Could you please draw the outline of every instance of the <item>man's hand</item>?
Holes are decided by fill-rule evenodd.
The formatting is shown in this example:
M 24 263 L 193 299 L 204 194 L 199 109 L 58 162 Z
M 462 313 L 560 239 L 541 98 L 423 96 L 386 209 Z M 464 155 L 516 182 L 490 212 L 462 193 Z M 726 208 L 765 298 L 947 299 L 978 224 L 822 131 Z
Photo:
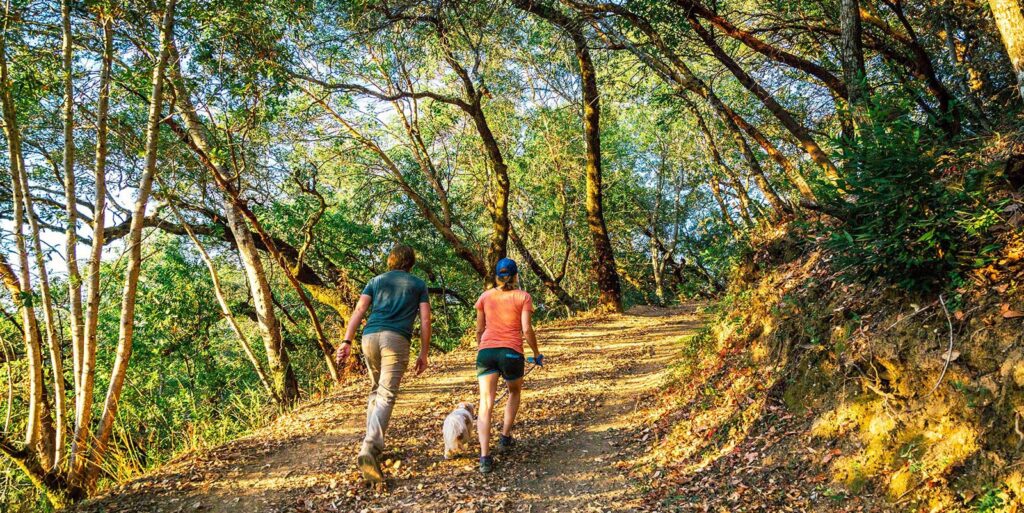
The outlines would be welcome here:
M 428 356 L 426 352 L 422 352 L 417 359 L 414 367 L 415 373 L 418 376 L 424 372 L 429 366 Z
M 544 366 L 543 359 L 544 361 L 544 357 L 543 355 L 538 353 L 536 356 L 531 357 L 527 358 L 528 362 L 538 366 L 542 367 Z
M 335 354 L 335 362 L 338 367 L 343 367 L 347 361 L 351 353 L 351 342 L 347 341 L 343 341 L 338 347 Z

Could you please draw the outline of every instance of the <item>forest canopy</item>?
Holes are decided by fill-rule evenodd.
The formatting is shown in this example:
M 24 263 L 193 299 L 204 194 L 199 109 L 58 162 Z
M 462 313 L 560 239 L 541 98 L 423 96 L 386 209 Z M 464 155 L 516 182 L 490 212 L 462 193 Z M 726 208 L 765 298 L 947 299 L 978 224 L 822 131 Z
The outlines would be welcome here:
M 541 318 L 718 297 L 757 248 L 760 235 L 791 222 L 807 240 L 829 245 L 842 278 L 928 294 L 960 285 L 969 270 L 986 266 L 1002 243 L 1003 206 L 1024 180 L 1023 167 L 964 166 L 963 161 L 987 141 L 1016 134 L 1024 89 L 1024 17 L 1018 0 L 830 0 L 801 1 L 697 0 L 400 0 L 396 1 L 222 0 L 10 0 L 4 4 L 0 56 L 4 154 L 0 158 L 0 329 L 5 507 L 65 506 L 181 453 L 231 438 L 359 370 L 337 367 L 331 358 L 364 283 L 384 270 L 387 250 L 399 241 L 417 250 L 416 273 L 427 281 L 436 318 L 434 344 L 443 351 L 457 346 L 473 322 L 473 298 L 494 282 L 494 264 L 508 255 L 518 259 Z

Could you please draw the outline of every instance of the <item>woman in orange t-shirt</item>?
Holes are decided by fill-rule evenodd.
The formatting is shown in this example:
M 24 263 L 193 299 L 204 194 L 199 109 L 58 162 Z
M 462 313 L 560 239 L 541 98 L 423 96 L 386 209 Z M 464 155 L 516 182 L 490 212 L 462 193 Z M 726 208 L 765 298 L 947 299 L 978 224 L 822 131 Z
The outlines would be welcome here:
M 480 471 L 487 474 L 492 470 L 493 459 L 489 451 L 491 416 L 494 405 L 499 376 L 505 379 L 509 392 L 508 400 L 504 412 L 503 426 L 498 445 L 498 452 L 508 451 L 515 444 L 510 432 L 519 408 L 524 374 L 524 360 L 523 349 L 524 337 L 534 355 L 529 360 L 537 365 L 543 365 L 543 356 L 539 353 L 535 333 L 531 324 L 533 308 L 532 299 L 528 293 L 518 288 L 518 271 L 516 263 L 507 257 L 496 264 L 496 278 L 497 286 L 484 292 L 475 304 L 477 315 L 477 335 L 478 351 L 476 364 L 480 395 L 477 426 L 481 450 Z

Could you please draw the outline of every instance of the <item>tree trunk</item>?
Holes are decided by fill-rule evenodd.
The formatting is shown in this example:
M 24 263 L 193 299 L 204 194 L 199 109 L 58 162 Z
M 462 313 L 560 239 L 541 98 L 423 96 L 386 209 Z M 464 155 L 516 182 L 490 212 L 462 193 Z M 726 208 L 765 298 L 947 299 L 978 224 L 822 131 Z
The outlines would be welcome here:
M 664 306 L 666 303 L 663 272 L 664 272 L 664 260 L 662 260 L 660 252 L 656 249 L 655 245 L 652 241 L 651 257 L 652 272 L 656 297 L 659 306 Z
M 593 268 L 599 292 L 599 308 L 615 312 L 623 311 L 621 287 L 613 251 L 604 216 L 603 203 L 602 166 L 600 139 L 600 100 L 595 67 L 583 31 L 583 23 L 579 20 L 570 18 L 556 8 L 541 2 L 529 0 L 512 0 L 519 9 L 533 14 L 548 21 L 564 30 L 572 40 L 579 67 L 582 90 L 584 136 L 586 147 L 586 198 L 587 220 L 593 242 L 595 253 Z
M 746 46 L 770 59 L 784 64 L 807 73 L 817 78 L 827 87 L 841 97 L 847 97 L 846 85 L 832 73 L 816 63 L 790 53 L 783 49 L 767 43 L 748 31 L 741 29 L 707 7 L 699 0 L 674 0 L 674 3 L 691 16 L 695 14 L 707 20 L 730 37 L 742 42 Z
M 0 435 L 0 452 L 16 465 L 34 486 L 45 494 L 52 507 L 58 511 L 64 510 L 71 498 L 67 492 L 67 484 L 60 473 L 50 472 L 43 468 L 38 461 L 27 448 L 19 447 L 2 435 Z
M 689 17 L 690 24 L 698 35 L 715 56 L 738 80 L 741 84 L 758 98 L 767 109 L 771 112 L 799 143 L 812 160 L 822 167 L 827 178 L 832 181 L 838 178 L 838 171 L 827 155 L 813 138 L 807 128 L 795 120 L 791 114 L 758 82 L 751 76 L 716 42 L 714 38 L 700 23 L 692 13 Z
M 508 202 L 510 193 L 510 185 L 507 166 L 497 140 L 492 131 L 482 107 L 482 100 L 485 92 L 477 88 L 471 76 L 456 58 L 450 46 L 447 28 L 439 19 L 434 23 L 438 33 L 445 61 L 459 77 L 465 96 L 469 101 L 455 103 L 471 117 L 492 167 L 494 174 L 492 185 L 497 189 L 486 202 L 492 221 L 492 230 L 487 253 L 487 273 L 485 277 L 485 288 L 493 287 L 495 283 L 495 267 L 498 261 L 507 256 L 507 247 L 509 232 Z
M 112 18 L 104 12 L 101 16 L 103 43 L 96 122 L 96 149 L 94 173 L 95 189 L 92 229 L 92 241 L 87 279 L 86 308 L 78 383 L 76 388 L 75 435 L 71 455 L 71 469 L 72 485 L 83 485 L 75 481 L 83 475 L 91 438 L 90 431 L 92 406 L 94 399 L 95 362 L 97 345 L 97 332 L 100 303 L 100 274 L 105 231 L 104 226 L 106 206 L 106 171 L 109 100 L 113 54 L 113 41 Z
M 987 131 L 991 131 L 992 127 L 985 114 L 985 109 L 978 94 L 984 87 L 984 82 L 969 60 L 965 47 L 956 37 L 962 30 L 959 25 L 955 25 L 956 21 L 951 0 L 947 0 L 943 7 L 946 12 L 942 13 L 942 20 L 948 57 L 954 66 L 953 76 L 963 95 L 968 100 L 971 117 Z
M 395 101 L 393 104 L 402 121 L 413 150 L 414 157 L 422 173 L 437 195 L 441 210 L 441 217 L 437 215 L 424 197 L 409 184 L 399 170 L 396 175 L 397 166 L 391 165 L 392 172 L 409 198 L 413 201 L 428 220 L 449 243 L 457 255 L 468 263 L 484 279 L 487 275 L 487 265 L 469 245 L 455 234 L 453 227 L 453 215 L 447 191 L 443 185 L 422 136 L 422 131 L 419 125 L 419 117 L 415 110 L 412 119 L 406 116 L 399 102 Z M 418 109 L 418 102 L 412 98 L 412 109 Z M 373 143 L 374 147 L 382 153 L 378 145 Z M 511 224 L 508 231 L 511 235 Z M 387 162 L 393 162 L 388 157 Z
M 199 252 L 201 257 L 209 272 L 215 295 L 224 317 L 235 334 L 243 351 L 265 389 L 275 402 L 282 406 L 288 405 L 282 397 L 268 379 L 259 361 L 256 357 L 247 339 L 237 323 L 224 293 L 213 261 L 199 239 L 185 221 L 176 207 L 172 203 L 170 207 L 175 216 L 184 228 Z M 264 325 L 262 313 L 261 303 L 266 301 L 265 297 L 260 300 L 254 300 L 262 334 Z M 228 211 L 237 214 L 228 218 L 242 221 L 235 210 L 229 207 Z M 247 232 L 246 239 L 254 254 L 255 249 Z M 246 264 L 246 275 L 250 276 L 250 269 Z M 296 380 L 292 373 L 291 379 L 294 384 Z M 250 282 L 251 287 L 255 292 L 256 288 Z M 236 237 L 241 248 L 241 240 Z M 297 396 L 297 383 L 294 388 Z M 273 315 L 272 305 L 269 312 Z M 280 350 L 284 351 L 283 343 Z M 230 224 L 235 227 L 236 222 Z M 257 256 L 256 261 L 260 262 Z M 246 261 L 245 256 L 242 261 Z
M 293 403 L 298 397 L 298 384 L 291 365 L 289 356 L 282 339 L 279 322 L 274 311 L 269 282 L 251 236 L 246 222 L 238 208 L 228 199 L 226 203 L 225 210 L 231 231 L 234 235 L 238 249 L 250 287 L 257 316 L 257 321 L 264 344 L 274 393 L 287 404 Z
M 604 218 L 603 203 L 602 165 L 600 143 L 600 113 L 599 94 L 594 66 L 586 43 L 581 34 L 574 39 L 577 57 L 579 61 L 583 95 L 583 106 L 584 134 L 586 143 L 587 209 L 587 218 L 595 250 L 594 267 L 599 293 L 599 307 L 614 312 L 623 312 L 621 288 L 615 262 L 613 249 Z
M 961 129 L 956 100 L 939 78 L 930 56 L 918 37 L 916 31 L 910 22 L 903 9 L 901 0 L 882 2 L 894 12 L 907 34 L 900 39 L 912 53 L 913 67 L 925 81 L 927 86 L 933 93 L 939 105 L 939 109 L 943 117 L 939 117 L 937 123 L 950 136 L 957 135 Z
M 684 99 L 683 90 L 690 91 L 710 104 L 737 141 L 760 186 L 769 184 L 760 167 L 742 136 L 736 137 L 740 130 L 746 133 L 759 144 L 772 159 L 777 163 L 806 199 L 810 199 L 814 196 L 800 172 L 759 130 L 730 108 L 702 81 L 696 76 L 685 62 L 676 55 L 647 20 L 627 10 L 607 4 L 602 4 L 614 12 L 624 17 L 648 37 L 667 62 L 660 61 L 647 54 L 623 36 L 602 27 L 602 32 L 610 36 L 658 73 L 665 81 L 676 84 L 680 89 L 678 96 Z M 764 192 L 770 204 L 780 212 L 788 210 L 786 206 L 768 185 L 769 189 Z
M 784 170 L 791 169 L 798 177 L 799 174 L 784 155 L 755 127 L 751 125 L 728 106 L 711 90 L 703 82 L 697 81 L 695 87 L 691 89 L 707 100 L 727 129 L 744 158 L 755 181 L 777 216 L 789 209 L 768 179 L 761 165 L 745 137 L 743 131 L 751 134 L 753 138 L 761 144 L 762 148 L 780 164 Z M 802 179 L 797 184 L 803 183 L 808 194 L 810 190 Z
M 747 189 L 742 182 L 739 177 L 732 173 L 728 173 L 725 167 L 726 176 L 734 189 L 739 202 L 739 210 L 740 214 L 748 228 L 756 226 L 752 214 L 752 201 L 748 193 Z
M 855 111 L 866 97 L 865 82 L 866 76 L 862 40 L 862 25 L 860 15 L 859 0 L 840 0 L 841 53 L 843 70 L 843 78 L 849 92 L 848 97 L 848 103 Z
M 53 302 L 42 244 L 38 218 L 35 211 L 27 175 L 22 164 L 19 174 L 22 188 L 22 196 L 33 242 L 33 248 L 39 281 L 44 320 L 46 331 L 46 339 L 51 361 L 54 386 L 54 400 L 53 447 L 45 450 L 53 452 L 43 459 L 43 466 L 48 469 L 61 463 L 63 458 L 65 431 L 65 392 L 63 374 L 63 360 L 53 307 Z
M 740 214 L 748 228 L 754 226 L 753 220 L 750 213 L 750 205 L 751 201 L 747 189 L 743 185 L 741 181 L 724 162 L 715 139 L 703 117 L 692 103 L 687 102 L 697 121 L 698 126 L 713 162 L 722 175 L 733 183 L 740 203 Z M 723 205 L 725 204 L 721 197 L 720 187 L 716 177 L 712 175 L 711 180 L 713 193 Z M 738 137 L 742 140 L 742 134 Z
M 235 207 L 241 216 L 250 223 L 273 260 L 280 268 L 302 302 L 312 324 L 328 373 L 337 382 L 340 378 L 334 359 L 334 348 L 327 339 L 313 304 L 302 285 L 292 271 L 292 266 L 282 254 L 274 240 L 242 199 L 238 190 L 224 172 L 222 165 L 216 158 L 212 151 L 213 147 L 207 137 L 206 130 L 193 105 L 178 64 L 171 68 L 171 85 L 175 92 L 176 98 L 175 107 L 185 123 L 185 130 L 171 122 L 171 126 L 178 136 L 196 155 L 204 166 L 209 170 L 217 185 L 226 195 L 231 206 Z M 171 50 L 177 63 L 181 59 L 172 39 Z
M 141 249 L 143 224 L 157 165 L 159 130 L 162 114 L 164 76 L 170 51 L 169 44 L 173 36 L 173 21 L 176 0 L 166 0 L 160 30 L 160 47 L 152 79 L 152 90 L 146 127 L 145 162 L 132 215 L 131 225 L 126 243 L 128 257 L 122 301 L 118 341 L 109 385 L 97 434 L 86 470 L 84 486 L 87 490 L 93 489 L 100 470 L 100 463 L 105 455 L 115 419 L 133 344 L 136 292 L 142 261 Z
M 0 98 L 2 102 L 3 126 L 8 145 L 10 172 L 12 180 L 13 228 L 16 248 L 19 256 L 19 294 L 13 300 L 21 308 L 28 367 L 28 417 L 26 421 L 26 444 L 37 453 L 44 469 L 49 467 L 49 450 L 41 445 L 43 441 L 41 421 L 44 407 L 41 343 L 33 301 L 34 296 L 29 269 L 29 256 L 24 234 L 24 203 L 21 195 L 29 191 L 23 191 L 20 177 L 24 169 L 20 130 L 17 119 L 15 106 L 11 91 L 12 82 L 9 72 L 6 55 L 6 29 L 0 36 Z
M 739 234 L 739 229 L 732 217 L 727 204 L 725 201 L 721 191 L 721 187 L 716 176 L 711 175 L 708 179 L 708 183 L 711 189 L 713 197 L 714 197 L 722 213 L 722 218 L 734 234 Z
M 65 174 L 64 184 L 67 220 L 66 241 L 66 256 L 68 275 L 69 305 L 69 315 L 72 346 L 73 372 L 73 382 L 77 391 L 80 384 L 83 328 L 82 282 L 77 254 L 77 202 L 76 179 L 74 165 L 75 160 L 74 127 L 74 96 L 72 51 L 73 39 L 71 28 L 71 0 L 61 0 L 62 15 L 64 84 L 65 88 L 63 113 L 64 123 L 63 131 L 64 147 L 63 163 Z
M 321 98 L 315 95 L 303 86 L 299 85 L 309 98 L 318 104 L 346 129 L 351 135 L 365 147 L 379 156 L 400 189 L 417 207 L 421 213 L 451 246 L 456 254 L 470 265 L 473 270 L 483 278 L 488 276 L 488 265 L 452 230 L 450 210 L 443 205 L 441 218 L 436 214 L 425 197 L 411 185 L 393 160 L 375 141 L 366 136 Z M 426 156 L 419 156 L 417 159 L 429 181 L 436 183 L 436 179 L 428 178 L 434 174 L 428 170 L 429 164 L 423 160 Z M 411 138 L 418 137 L 418 133 L 410 128 L 406 129 Z M 440 196 L 443 191 L 438 182 L 435 188 Z M 421 154 L 417 149 L 416 154 Z
M 492 287 L 495 283 L 495 268 L 498 261 L 507 256 L 507 244 L 509 236 L 509 226 L 508 201 L 510 193 L 510 183 L 507 167 L 497 141 L 491 130 L 480 103 L 480 98 L 476 97 L 471 113 L 477 131 L 480 136 L 492 166 L 494 174 L 493 184 L 496 188 L 488 203 L 492 220 L 492 230 L 487 253 L 487 273 L 485 277 L 485 287 Z
M 1024 14 L 1019 0 L 988 0 L 991 10 L 1017 79 L 1019 93 L 1024 97 Z

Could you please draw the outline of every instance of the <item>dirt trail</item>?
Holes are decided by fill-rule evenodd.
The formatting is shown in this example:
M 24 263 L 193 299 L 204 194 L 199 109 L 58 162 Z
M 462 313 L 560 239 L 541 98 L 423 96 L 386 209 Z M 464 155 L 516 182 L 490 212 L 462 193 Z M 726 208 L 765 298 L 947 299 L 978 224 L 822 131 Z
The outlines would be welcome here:
M 689 306 L 671 309 L 638 308 L 625 315 L 552 323 L 540 329 L 539 340 L 548 365 L 529 374 L 515 434 L 520 444 L 512 454 L 497 459 L 495 473 L 485 477 L 476 472 L 476 452 L 446 462 L 441 456 L 440 425 L 456 402 L 476 398 L 472 351 L 464 348 L 434 359 L 431 370 L 422 377 L 406 378 L 388 434 L 387 464 L 388 489 L 382 493 L 361 486 L 353 460 L 364 426 L 365 382 L 352 383 L 321 400 L 306 404 L 250 436 L 200 454 L 192 454 L 78 507 L 80 512 L 163 512 L 478 511 L 641 511 L 641 484 L 625 477 L 622 470 L 647 447 L 642 416 L 682 340 L 695 332 L 701 320 Z

